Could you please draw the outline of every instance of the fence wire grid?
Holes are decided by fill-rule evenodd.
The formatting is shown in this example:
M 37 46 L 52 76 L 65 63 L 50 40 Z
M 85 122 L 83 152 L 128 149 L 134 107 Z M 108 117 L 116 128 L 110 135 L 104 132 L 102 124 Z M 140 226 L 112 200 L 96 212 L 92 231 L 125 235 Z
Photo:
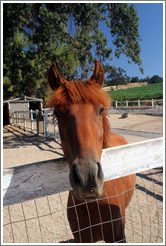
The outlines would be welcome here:
M 68 192 L 64 192 L 49 196 L 28 201 L 21 203 L 8 206 L 3 208 L 3 243 L 74 243 L 72 232 L 71 232 L 67 217 L 67 204 Z M 125 234 L 127 243 L 163 243 L 163 168 L 161 167 L 142 172 L 137 174 L 137 180 L 134 195 L 126 210 L 126 215 Z M 93 240 L 93 233 L 92 228 L 97 225 L 92 225 L 89 211 L 87 205 L 87 210 L 89 217 L 89 229 L 91 232 L 91 236 Z M 80 229 L 78 225 L 78 231 L 81 238 L 81 232 L 87 228 Z M 104 224 L 100 217 L 101 227 Z M 80 204 L 75 206 L 76 211 Z M 104 243 L 104 237 L 103 240 L 99 243 Z M 111 218 L 108 221 L 109 224 L 111 222 Z

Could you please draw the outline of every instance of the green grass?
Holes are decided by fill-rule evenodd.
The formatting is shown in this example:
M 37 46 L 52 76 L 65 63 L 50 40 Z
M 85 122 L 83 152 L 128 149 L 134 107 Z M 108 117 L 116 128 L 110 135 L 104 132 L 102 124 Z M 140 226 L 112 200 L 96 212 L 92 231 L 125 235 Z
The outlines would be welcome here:
M 121 89 L 114 91 L 108 91 L 109 94 L 113 100 L 117 100 L 121 101 L 128 100 L 138 100 L 138 99 L 142 100 L 159 99 L 163 99 L 163 83 L 155 83 L 157 84 L 145 85 L 139 87 L 135 87 L 126 89 Z

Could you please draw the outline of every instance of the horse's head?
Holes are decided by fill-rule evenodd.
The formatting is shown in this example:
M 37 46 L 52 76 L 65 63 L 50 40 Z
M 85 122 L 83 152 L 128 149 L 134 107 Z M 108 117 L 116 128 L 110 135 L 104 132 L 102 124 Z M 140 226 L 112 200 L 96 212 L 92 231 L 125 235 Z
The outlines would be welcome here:
M 104 180 L 102 168 L 100 163 L 103 144 L 103 120 L 106 116 L 105 110 L 109 103 L 108 96 L 102 91 L 101 87 L 104 81 L 104 71 L 102 65 L 96 60 L 95 68 L 92 77 L 86 81 L 67 81 L 62 79 L 57 70 L 55 63 L 51 65 L 48 75 L 48 82 L 53 91 L 53 94 L 49 102 L 49 106 L 54 107 L 55 116 L 57 117 L 61 141 L 64 154 L 70 165 L 70 183 L 77 197 L 81 199 L 90 199 L 100 197 L 103 192 L 103 184 Z

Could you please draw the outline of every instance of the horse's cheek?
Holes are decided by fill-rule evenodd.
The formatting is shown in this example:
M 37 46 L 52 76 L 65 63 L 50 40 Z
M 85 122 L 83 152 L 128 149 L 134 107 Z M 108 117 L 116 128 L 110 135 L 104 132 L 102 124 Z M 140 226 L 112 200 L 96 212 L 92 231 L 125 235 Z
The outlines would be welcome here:
M 97 134 L 98 138 L 96 138 L 97 142 L 96 140 L 97 145 L 97 149 L 99 161 L 101 158 L 102 149 L 103 143 L 103 128 L 101 123 L 99 122 L 98 126 L 97 127 Z

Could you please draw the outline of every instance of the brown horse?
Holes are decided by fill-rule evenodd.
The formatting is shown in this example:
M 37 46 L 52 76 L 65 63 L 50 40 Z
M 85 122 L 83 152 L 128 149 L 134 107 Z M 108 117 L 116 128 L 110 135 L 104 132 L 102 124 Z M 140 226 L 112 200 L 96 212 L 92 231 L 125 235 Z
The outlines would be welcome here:
M 104 81 L 104 71 L 102 65 L 96 60 L 95 68 L 92 77 L 86 81 L 67 81 L 62 79 L 57 70 L 55 63 L 51 65 L 48 75 L 48 82 L 53 91 L 49 101 L 49 106 L 54 108 L 55 116 L 57 117 L 63 151 L 66 158 L 69 163 L 70 169 L 70 182 L 73 189 L 69 193 L 67 208 L 67 213 L 70 226 L 73 233 L 75 242 L 80 243 L 91 243 L 103 240 L 108 243 L 117 242 L 126 242 L 124 230 L 125 224 L 125 209 L 131 200 L 134 190 L 136 180 L 136 176 L 132 175 L 105 182 L 101 164 L 100 164 L 102 149 L 120 145 L 127 144 L 126 139 L 115 133 L 111 132 L 109 123 L 107 118 L 106 110 L 109 106 L 110 102 L 110 98 L 101 88 Z

